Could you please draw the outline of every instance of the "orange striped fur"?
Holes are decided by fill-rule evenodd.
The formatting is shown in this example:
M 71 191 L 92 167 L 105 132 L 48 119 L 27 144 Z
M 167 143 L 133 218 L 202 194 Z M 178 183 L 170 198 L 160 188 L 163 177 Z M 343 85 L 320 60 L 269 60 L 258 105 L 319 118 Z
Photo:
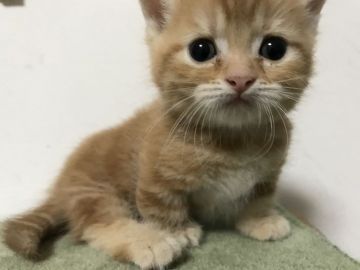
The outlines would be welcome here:
M 308 84 L 312 73 L 313 57 L 318 18 L 325 0 L 140 0 L 147 23 L 147 39 L 151 57 L 153 78 L 161 93 L 159 98 L 120 126 L 96 134 L 81 144 L 67 161 L 45 203 L 34 210 L 6 222 L 5 241 L 10 248 L 27 257 L 37 257 L 43 237 L 64 222 L 74 238 L 101 250 L 121 261 L 132 262 L 145 269 L 166 267 L 181 255 L 185 248 L 200 245 L 203 227 L 233 228 L 246 235 L 259 240 L 276 240 L 287 236 L 290 232 L 289 222 L 273 209 L 273 199 L 279 174 L 286 158 L 291 129 L 287 114 L 295 105 Z M 234 68 L 256 74 L 257 82 L 248 94 L 253 103 L 229 107 L 221 101 L 229 89 L 224 82 L 227 73 Z M 277 62 L 268 61 L 258 55 L 261 40 L 268 35 L 282 36 L 290 43 L 285 58 Z M 188 54 L 188 44 L 198 37 L 212 38 L 216 43 L 220 52 L 214 59 L 202 64 L 192 61 Z

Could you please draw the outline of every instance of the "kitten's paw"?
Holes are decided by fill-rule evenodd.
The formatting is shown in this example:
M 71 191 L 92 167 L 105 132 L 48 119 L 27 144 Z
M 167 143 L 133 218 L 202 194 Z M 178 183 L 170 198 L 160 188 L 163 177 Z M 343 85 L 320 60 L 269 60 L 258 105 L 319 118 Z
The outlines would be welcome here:
M 145 237 L 134 242 L 130 244 L 129 249 L 131 256 L 131 260 L 142 269 L 163 269 L 170 264 L 179 257 L 181 256 L 183 251 L 186 246 L 186 242 L 182 241 L 182 239 L 178 236 L 163 232 L 164 233 L 155 234 L 149 237 Z
M 287 219 L 282 216 L 278 214 L 268 215 L 270 216 L 258 217 L 249 217 L 245 219 L 240 221 L 237 225 L 237 229 L 243 234 L 247 236 L 261 241 L 276 240 L 282 239 L 289 235 L 291 231 L 290 223 Z
M 190 247 L 198 247 L 200 244 L 201 239 L 203 234 L 202 230 L 200 226 L 196 224 L 192 224 L 184 229 L 179 231 L 178 234 L 186 243 L 187 246 Z
M 95 225 L 89 228 L 84 232 L 83 239 L 89 243 L 93 247 L 100 249 L 113 256 L 113 258 L 122 262 L 128 262 L 136 264 L 142 269 L 163 269 L 172 263 L 181 256 L 184 250 L 188 245 L 189 240 L 183 235 L 182 235 L 162 229 L 155 224 L 149 223 L 138 223 L 137 221 L 125 220 L 127 222 L 115 222 L 110 225 Z

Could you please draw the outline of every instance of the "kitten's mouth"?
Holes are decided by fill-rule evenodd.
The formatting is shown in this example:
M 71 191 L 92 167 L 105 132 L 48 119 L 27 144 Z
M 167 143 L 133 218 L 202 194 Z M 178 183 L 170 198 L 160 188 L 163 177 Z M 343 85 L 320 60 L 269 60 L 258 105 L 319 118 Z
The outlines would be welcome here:
M 231 95 L 227 101 L 226 100 L 226 105 L 235 106 L 243 105 L 250 106 L 251 104 L 251 103 L 250 99 L 245 97 L 242 95 Z

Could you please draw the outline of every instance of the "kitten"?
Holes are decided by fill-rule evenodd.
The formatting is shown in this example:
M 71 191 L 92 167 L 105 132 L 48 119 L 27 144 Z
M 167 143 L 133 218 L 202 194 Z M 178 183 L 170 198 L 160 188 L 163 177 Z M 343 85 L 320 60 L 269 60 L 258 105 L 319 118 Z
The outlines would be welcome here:
M 141 0 L 142 6 L 147 23 L 147 40 L 151 55 L 153 79 L 160 91 L 160 98 L 122 125 L 97 134 L 86 140 L 69 159 L 45 202 L 36 209 L 7 222 L 4 239 L 10 248 L 27 257 L 37 257 L 42 238 L 65 222 L 73 237 L 101 250 L 121 261 L 132 262 L 144 269 L 165 267 L 180 256 L 185 248 L 199 245 L 203 228 L 234 228 L 244 235 L 260 240 L 278 240 L 290 234 L 289 222 L 272 207 L 277 180 L 286 157 L 291 128 L 287 114 L 295 105 L 308 84 L 312 71 L 314 46 L 319 16 L 325 0 Z

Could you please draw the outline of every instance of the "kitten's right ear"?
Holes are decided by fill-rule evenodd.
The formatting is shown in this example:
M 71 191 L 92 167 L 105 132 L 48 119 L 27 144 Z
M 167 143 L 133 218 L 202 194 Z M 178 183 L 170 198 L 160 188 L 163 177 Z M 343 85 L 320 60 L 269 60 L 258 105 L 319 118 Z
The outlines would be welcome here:
M 140 0 L 140 1 L 145 19 L 147 23 L 149 30 L 159 32 L 163 29 L 170 15 L 172 5 L 173 5 L 174 0 Z

